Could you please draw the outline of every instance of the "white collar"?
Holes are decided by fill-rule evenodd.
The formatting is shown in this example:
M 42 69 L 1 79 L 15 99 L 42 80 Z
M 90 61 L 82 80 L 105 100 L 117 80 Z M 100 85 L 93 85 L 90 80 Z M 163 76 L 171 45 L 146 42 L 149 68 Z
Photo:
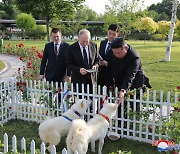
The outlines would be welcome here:
M 55 42 L 54 41 L 54 46 L 55 44 L 60 45 L 61 43 L 61 41 L 57 43 Z

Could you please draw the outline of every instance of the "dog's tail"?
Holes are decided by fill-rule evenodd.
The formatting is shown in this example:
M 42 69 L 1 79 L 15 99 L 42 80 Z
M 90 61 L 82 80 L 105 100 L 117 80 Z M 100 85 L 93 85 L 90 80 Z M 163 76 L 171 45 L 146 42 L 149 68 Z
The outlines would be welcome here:
M 78 120 L 74 120 L 72 124 L 71 128 L 67 137 L 66 142 L 68 150 L 70 150 L 74 152 L 77 151 L 78 153 L 82 153 L 83 151 L 83 153 L 87 150 L 88 146 L 88 136 L 89 136 L 88 134 L 87 125 L 85 121 L 80 119 L 76 119 Z

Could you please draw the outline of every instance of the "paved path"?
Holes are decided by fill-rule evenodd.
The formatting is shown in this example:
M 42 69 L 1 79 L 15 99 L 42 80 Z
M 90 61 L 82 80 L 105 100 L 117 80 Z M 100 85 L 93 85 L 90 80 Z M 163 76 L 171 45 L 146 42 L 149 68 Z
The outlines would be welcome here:
M 18 68 L 22 68 L 23 66 L 23 62 L 19 60 L 19 57 L 17 56 L 12 55 L 0 54 L 0 60 L 2 60 L 5 64 L 6 65 L 5 69 L 1 70 L 0 73 L 0 81 L 6 81 L 12 77 L 18 72 Z

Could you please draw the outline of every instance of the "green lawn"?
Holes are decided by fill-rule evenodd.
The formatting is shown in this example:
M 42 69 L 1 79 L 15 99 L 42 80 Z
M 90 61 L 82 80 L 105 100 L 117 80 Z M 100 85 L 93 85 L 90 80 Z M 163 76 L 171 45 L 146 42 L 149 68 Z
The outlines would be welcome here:
M 19 151 L 20 153 L 20 141 L 22 137 L 25 137 L 26 141 L 26 145 L 27 149 L 29 149 L 31 140 L 34 140 L 36 144 L 36 148 L 39 149 L 41 142 L 41 141 L 38 135 L 38 128 L 39 124 L 31 122 L 27 122 L 18 120 L 13 120 L 5 124 L 3 128 L 0 128 L 0 139 L 2 142 L 3 138 L 3 134 L 6 132 L 8 134 L 9 140 L 9 146 L 11 149 L 11 140 L 13 135 L 15 134 L 17 138 L 18 144 L 17 143 Z M 158 154 L 157 147 L 152 147 L 152 145 L 147 143 L 140 142 L 126 139 L 120 139 L 116 141 L 112 141 L 107 138 L 106 137 L 105 142 L 103 149 L 103 154 L 108 154 L 114 152 L 115 152 L 118 150 L 127 151 L 131 151 L 132 153 L 133 154 Z M 64 147 L 65 147 L 65 136 L 57 147 L 58 154 Z M 88 154 L 94 154 L 89 150 Z M 0 148 L 0 151 L 4 150 L 2 149 L 4 148 Z
M 5 67 L 5 63 L 4 65 L 3 61 L 0 60 L 0 71 L 4 69 Z
M 160 91 L 161 90 L 166 91 L 170 90 L 171 91 L 175 89 L 177 85 L 180 85 L 180 65 L 179 67 L 180 61 L 180 52 L 179 48 L 180 46 L 180 42 L 173 42 L 172 50 L 171 55 L 171 61 L 169 62 L 164 62 L 167 43 L 167 40 L 166 42 L 150 41 L 146 41 L 145 45 L 143 41 L 130 41 L 132 40 L 126 42 L 131 45 L 137 50 L 140 55 L 143 64 L 143 68 L 147 76 L 149 77 L 151 85 L 152 85 L 153 89 Z M 31 46 L 35 46 L 40 50 L 42 50 L 46 41 L 4 41 L 5 44 L 9 44 L 7 43 L 14 44 L 23 43 L 28 46 L 31 47 Z M 101 41 L 97 41 L 98 47 L 100 42 Z

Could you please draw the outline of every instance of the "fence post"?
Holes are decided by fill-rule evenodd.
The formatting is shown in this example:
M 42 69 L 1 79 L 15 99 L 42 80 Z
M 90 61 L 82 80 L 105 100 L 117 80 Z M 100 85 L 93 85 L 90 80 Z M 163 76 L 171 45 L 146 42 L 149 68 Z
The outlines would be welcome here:
M 15 78 L 13 77 L 10 79 L 11 91 L 12 105 L 12 109 L 13 113 L 12 118 L 16 119 L 15 118 L 16 114 L 16 106 L 15 108 L 16 103 L 16 99 L 15 95 L 16 97 L 15 90 Z
M 22 153 L 26 153 L 26 141 L 24 137 L 21 139 L 21 151 Z
M 63 154 L 67 154 L 67 152 L 66 148 L 63 148 L 62 153 Z
M 31 144 L 30 151 L 31 149 L 31 154 L 35 154 L 35 141 L 33 140 L 32 139 Z
M 56 154 L 56 147 L 53 145 L 51 149 L 51 154 Z
M 46 148 L 44 143 L 42 141 L 41 146 L 41 154 L 45 154 Z
M 7 153 L 8 151 L 8 136 L 6 132 L 4 135 L 4 153 Z
M 12 150 L 13 152 L 17 152 L 17 140 L 15 135 L 13 135 L 12 140 Z

